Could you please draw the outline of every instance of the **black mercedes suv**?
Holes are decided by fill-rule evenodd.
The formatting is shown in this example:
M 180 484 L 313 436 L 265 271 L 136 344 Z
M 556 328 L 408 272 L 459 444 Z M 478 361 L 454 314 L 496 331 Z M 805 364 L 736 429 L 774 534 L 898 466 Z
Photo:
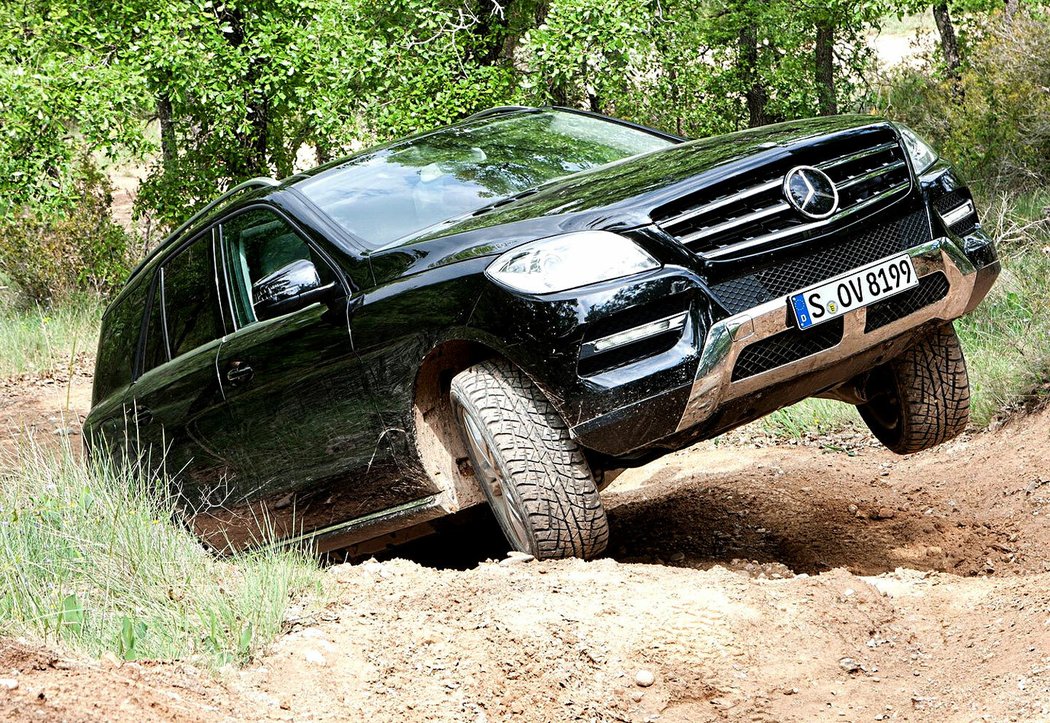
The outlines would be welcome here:
M 979 224 L 971 194 L 948 164 L 904 126 L 865 116 L 810 119 L 691 141 L 606 117 L 562 108 L 503 107 L 477 114 L 458 124 L 390 143 L 279 182 L 261 178 L 237 186 L 185 223 L 137 268 L 105 314 L 85 438 L 93 451 L 163 465 L 195 530 L 214 548 L 235 551 L 270 539 L 366 552 L 433 530 L 436 518 L 487 502 L 513 547 L 541 558 L 599 555 L 607 543 L 608 526 L 598 491 L 619 471 L 716 435 L 813 395 L 854 403 L 877 438 L 899 454 L 917 451 L 950 439 L 966 426 L 970 385 L 952 321 L 979 304 L 1000 271 L 994 244 Z

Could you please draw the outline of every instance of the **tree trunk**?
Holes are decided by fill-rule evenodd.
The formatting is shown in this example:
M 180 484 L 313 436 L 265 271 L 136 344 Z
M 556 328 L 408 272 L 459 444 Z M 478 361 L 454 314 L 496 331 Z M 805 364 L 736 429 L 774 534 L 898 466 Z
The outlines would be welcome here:
M 170 98 L 166 93 L 162 92 L 157 97 L 157 113 L 160 126 L 160 133 L 163 170 L 165 174 L 174 172 L 174 165 L 177 159 L 177 142 L 173 120 L 173 110 Z
M 739 37 L 740 47 L 739 67 L 741 76 L 744 80 L 746 100 L 750 127 L 755 127 L 767 124 L 769 120 L 766 111 L 766 105 L 768 101 L 768 93 L 758 74 L 758 25 L 752 21 L 748 23 L 741 29 Z
M 961 58 L 957 37 L 949 13 L 947 3 L 941 2 L 933 6 L 933 12 L 941 40 L 941 46 L 949 74 L 952 78 L 957 80 L 960 76 Z
M 819 21 L 817 28 L 815 51 L 815 76 L 819 113 L 825 116 L 838 114 L 835 82 L 834 54 L 835 26 L 829 21 Z
M 234 170 L 233 176 L 242 178 L 254 175 L 268 175 L 269 123 L 269 110 L 268 99 L 259 85 L 263 60 L 255 55 L 248 59 L 247 69 L 242 84 L 246 108 L 246 117 L 251 127 L 247 133 L 236 133 L 239 148 L 231 149 L 235 157 L 229 159 L 229 167 Z M 245 24 L 244 10 L 225 8 L 220 17 L 228 22 L 232 31 L 225 34 L 228 43 L 234 48 L 241 50 L 246 40 L 244 28 Z

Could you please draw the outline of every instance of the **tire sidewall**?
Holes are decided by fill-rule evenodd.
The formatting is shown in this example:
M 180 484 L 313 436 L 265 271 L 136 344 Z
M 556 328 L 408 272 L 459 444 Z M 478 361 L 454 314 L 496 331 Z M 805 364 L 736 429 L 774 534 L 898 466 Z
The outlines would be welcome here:
M 475 457 L 474 449 L 468 437 L 469 433 L 464 427 L 461 415 L 469 415 L 478 428 L 490 450 L 498 468 L 505 496 L 526 522 L 525 529 L 529 549 L 521 551 L 535 556 L 539 556 L 539 546 L 529 520 L 528 511 L 521 499 L 513 477 L 508 468 L 502 452 L 483 417 L 477 411 L 469 399 L 464 399 L 453 390 L 451 394 L 451 399 L 457 427 L 467 451 L 476 483 L 482 490 L 504 535 L 511 544 L 515 545 L 516 534 L 512 530 L 508 530 L 503 520 L 495 512 L 496 505 L 489 487 L 478 478 L 478 461 Z

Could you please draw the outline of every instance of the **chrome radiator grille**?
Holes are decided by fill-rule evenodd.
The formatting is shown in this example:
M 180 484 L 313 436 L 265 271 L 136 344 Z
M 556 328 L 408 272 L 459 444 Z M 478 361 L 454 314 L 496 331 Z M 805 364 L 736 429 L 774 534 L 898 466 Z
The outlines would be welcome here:
M 868 148 L 846 150 L 840 141 L 821 144 L 777 158 L 761 168 L 720 182 L 657 209 L 652 215 L 656 224 L 696 253 L 712 259 L 733 255 L 780 240 L 790 241 L 878 210 L 907 195 L 911 187 L 911 177 L 904 153 L 892 130 L 884 128 L 873 134 Z M 808 219 L 789 205 L 783 193 L 784 176 L 791 168 L 800 165 L 813 165 L 831 178 L 839 193 L 839 207 L 830 218 L 819 220 Z

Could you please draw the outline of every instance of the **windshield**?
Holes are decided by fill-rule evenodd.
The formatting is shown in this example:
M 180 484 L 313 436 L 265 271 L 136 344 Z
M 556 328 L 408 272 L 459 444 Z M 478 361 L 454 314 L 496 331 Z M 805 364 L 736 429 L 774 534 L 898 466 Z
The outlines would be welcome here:
M 374 249 L 444 221 L 477 210 L 499 199 L 525 191 L 550 180 L 668 146 L 673 142 L 650 133 L 599 118 L 563 111 L 545 111 L 512 113 L 445 129 L 357 156 L 297 184 L 297 188 L 343 227 Z

